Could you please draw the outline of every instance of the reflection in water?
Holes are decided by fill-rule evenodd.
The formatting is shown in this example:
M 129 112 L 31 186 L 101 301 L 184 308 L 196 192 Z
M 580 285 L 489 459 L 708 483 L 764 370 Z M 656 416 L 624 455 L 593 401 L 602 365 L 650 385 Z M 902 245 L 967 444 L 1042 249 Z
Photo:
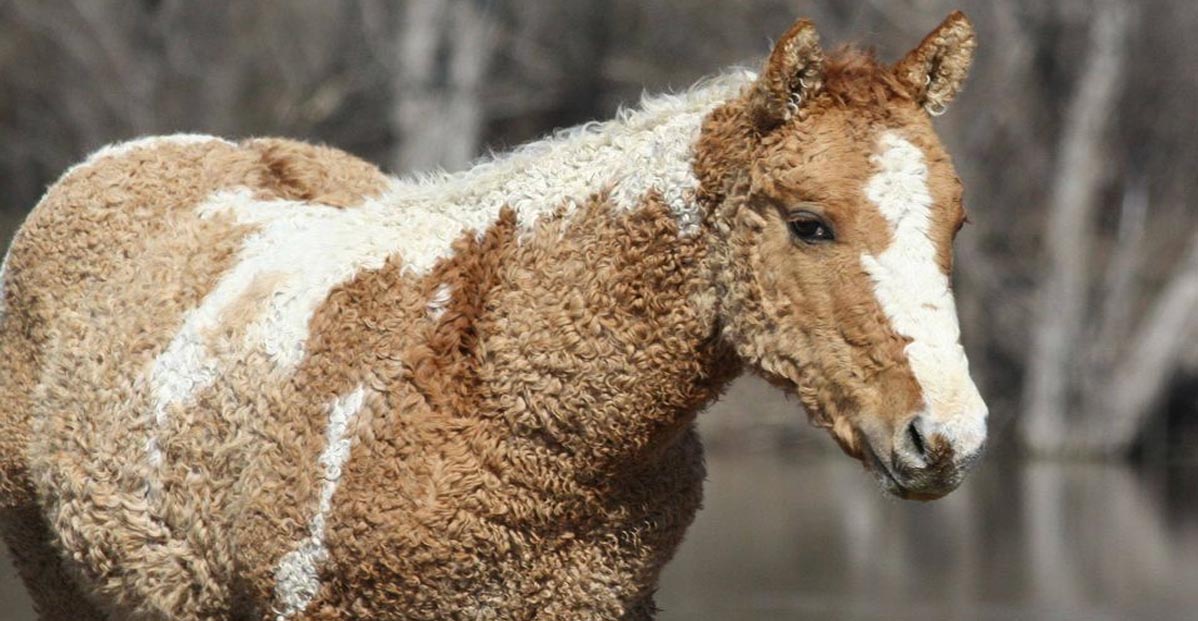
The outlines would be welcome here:
M 32 613 L 30 601 L 9 559 L 7 548 L 0 541 L 0 621 L 31 621 L 36 618 Z
M 986 461 L 960 489 L 935 503 L 912 503 L 884 497 L 856 463 L 837 454 L 786 458 L 777 453 L 740 456 L 724 451 L 708 454 L 709 476 L 705 505 L 675 561 L 666 569 L 658 599 L 662 621 L 813 619 L 1193 619 L 1198 609 L 1198 502 L 1188 493 L 1198 481 L 1197 470 L 1166 470 L 1147 475 L 1119 465 Z
M 985 461 L 961 489 L 935 503 L 921 504 L 885 498 L 861 467 L 842 455 L 763 453 L 742 455 L 725 450 L 710 452 L 706 502 L 681 551 L 665 573 L 658 599 L 662 621 L 822 619 L 881 619 L 933 621 L 943 619 L 1193 619 L 1198 608 L 1198 502 L 1191 492 L 1198 483 L 1198 470 L 1162 470 L 1148 475 L 1115 465 Z M 0 621 L 32 620 L 27 600 L 6 560 L 0 570 Z

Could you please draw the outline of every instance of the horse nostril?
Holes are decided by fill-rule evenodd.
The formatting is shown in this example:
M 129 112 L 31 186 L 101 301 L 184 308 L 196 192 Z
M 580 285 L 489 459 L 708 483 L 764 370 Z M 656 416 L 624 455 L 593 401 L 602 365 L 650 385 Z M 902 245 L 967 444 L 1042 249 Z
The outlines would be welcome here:
M 914 419 L 908 426 L 907 430 L 908 436 L 914 449 L 917 454 L 927 460 L 927 449 L 924 437 L 918 428 Z

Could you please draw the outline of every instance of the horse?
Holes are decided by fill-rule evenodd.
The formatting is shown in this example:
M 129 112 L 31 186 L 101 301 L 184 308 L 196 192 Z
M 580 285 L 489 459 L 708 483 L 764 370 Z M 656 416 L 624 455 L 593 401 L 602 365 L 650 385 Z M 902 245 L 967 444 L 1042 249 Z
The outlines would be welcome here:
M 984 448 L 987 408 L 969 374 L 950 285 L 953 240 L 964 221 L 961 183 L 931 123 L 961 89 L 976 45 L 967 17 L 954 12 L 899 62 L 889 66 L 856 47 L 825 55 L 810 21 L 797 21 L 777 42 L 760 72 L 729 70 L 678 94 L 650 97 L 609 121 L 572 128 L 457 172 L 396 179 L 339 150 L 280 139 L 226 140 L 197 134 L 156 137 L 105 147 L 65 173 L 47 192 L 15 236 L 0 278 L 0 527 L 43 619 L 651 619 L 657 580 L 700 506 L 705 468 L 695 418 L 741 372 L 754 372 L 797 397 L 809 417 L 895 496 L 927 500 L 955 489 Z

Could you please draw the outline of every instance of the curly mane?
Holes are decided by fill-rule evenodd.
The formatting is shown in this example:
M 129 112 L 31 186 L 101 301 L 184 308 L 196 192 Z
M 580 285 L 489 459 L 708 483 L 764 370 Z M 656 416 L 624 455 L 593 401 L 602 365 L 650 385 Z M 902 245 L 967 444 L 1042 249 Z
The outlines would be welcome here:
M 823 79 L 826 92 L 839 107 L 885 106 L 895 99 L 910 100 L 914 98 L 896 77 L 890 67 L 879 62 L 873 49 L 864 49 L 849 45 L 838 49 L 828 56 L 825 62 Z

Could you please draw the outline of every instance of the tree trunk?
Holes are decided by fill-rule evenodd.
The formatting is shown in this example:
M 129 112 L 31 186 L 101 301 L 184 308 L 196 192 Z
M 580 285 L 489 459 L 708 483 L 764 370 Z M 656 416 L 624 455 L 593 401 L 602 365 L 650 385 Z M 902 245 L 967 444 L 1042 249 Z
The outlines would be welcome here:
M 1193 345 L 1185 338 L 1198 308 L 1198 231 L 1191 238 L 1186 254 L 1144 317 L 1130 341 L 1131 346 L 1112 375 L 1100 400 L 1095 401 L 1091 416 L 1095 417 L 1086 427 L 1087 433 L 1079 434 L 1080 452 L 1092 454 L 1119 455 L 1128 451 L 1161 399 L 1177 367 L 1184 349 Z
M 1026 446 L 1036 452 L 1058 452 L 1067 444 L 1069 427 L 1066 420 L 1071 404 L 1071 371 L 1078 354 L 1078 338 L 1086 319 L 1092 221 L 1097 195 L 1106 171 L 1103 144 L 1119 96 L 1126 53 L 1126 34 L 1129 29 L 1130 11 L 1121 0 L 1107 0 L 1097 5 L 1090 30 L 1090 49 L 1073 98 L 1066 111 L 1061 150 L 1044 237 L 1048 264 L 1047 274 L 1040 287 L 1035 330 L 1028 363 L 1021 433 Z
M 477 155 L 485 119 L 480 93 L 492 54 L 494 27 L 483 3 L 476 0 L 411 0 L 406 4 L 398 35 L 398 78 L 395 82 L 392 122 L 398 141 L 393 153 L 392 164 L 397 171 L 427 171 L 440 168 L 451 170 L 463 168 Z

